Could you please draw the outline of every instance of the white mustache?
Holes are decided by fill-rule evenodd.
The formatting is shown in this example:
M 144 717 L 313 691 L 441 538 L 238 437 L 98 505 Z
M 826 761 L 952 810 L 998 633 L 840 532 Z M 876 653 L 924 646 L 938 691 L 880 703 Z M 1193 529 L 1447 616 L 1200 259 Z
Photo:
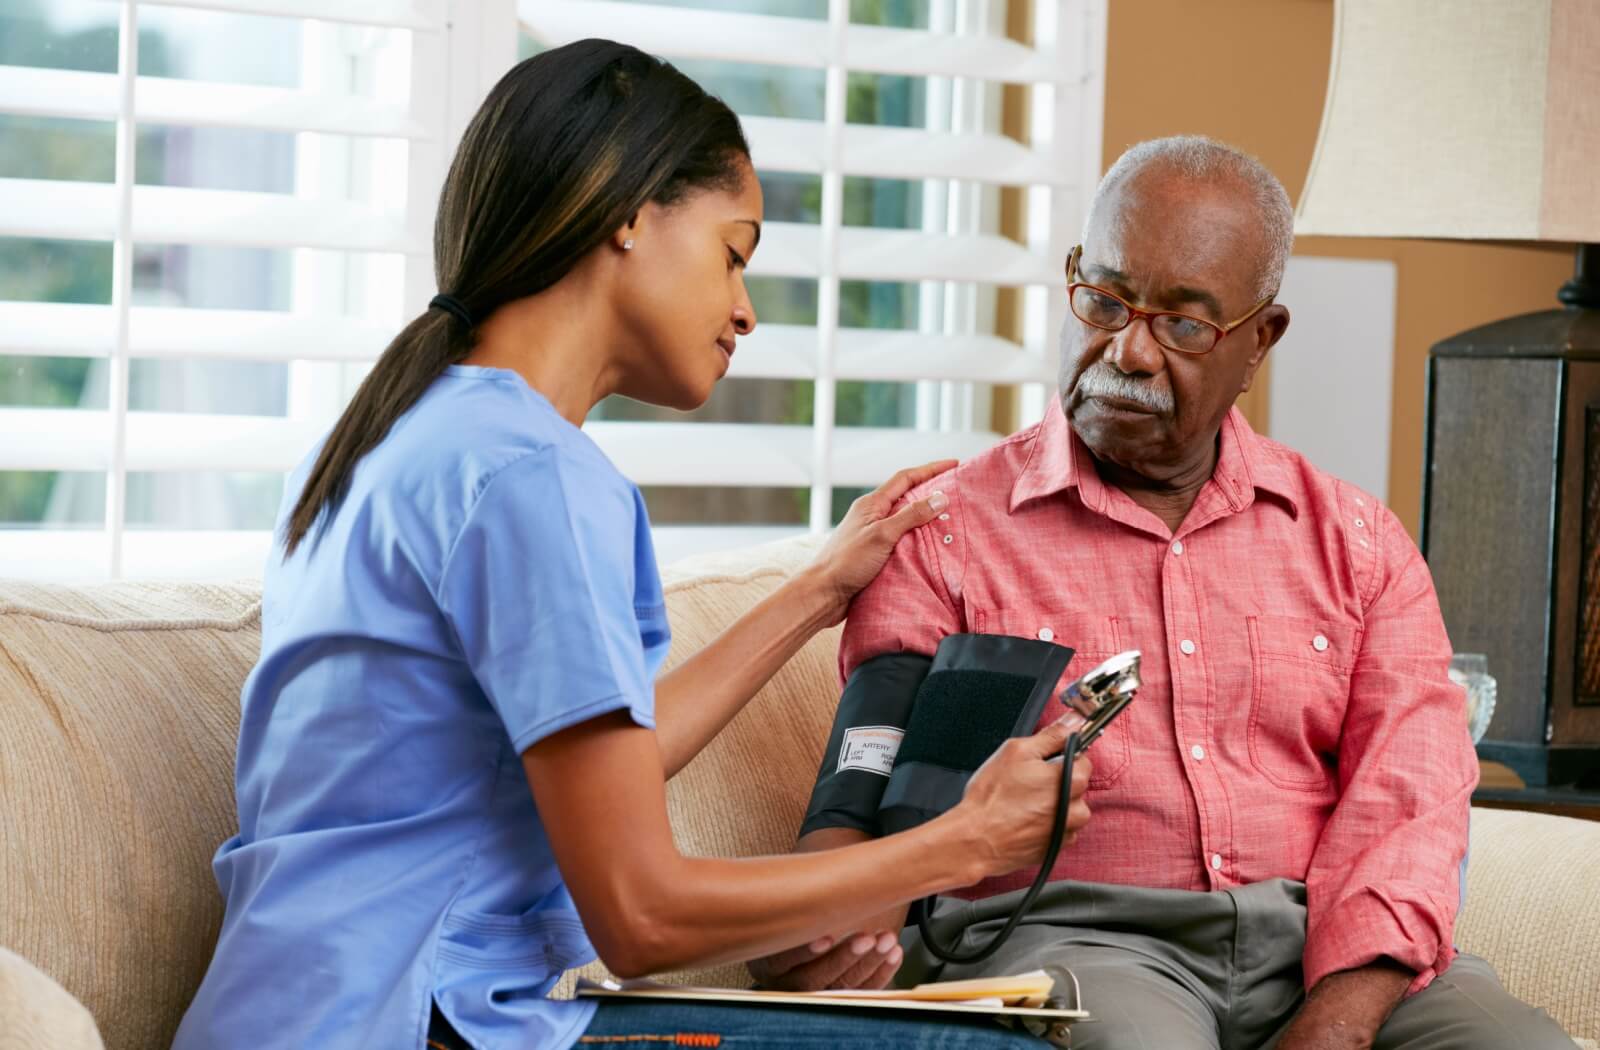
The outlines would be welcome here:
M 1114 398 L 1134 402 L 1156 413 L 1170 413 L 1174 407 L 1171 392 L 1157 387 L 1147 382 L 1138 382 L 1102 362 L 1098 362 L 1080 375 L 1075 386 L 1075 391 L 1084 397 Z

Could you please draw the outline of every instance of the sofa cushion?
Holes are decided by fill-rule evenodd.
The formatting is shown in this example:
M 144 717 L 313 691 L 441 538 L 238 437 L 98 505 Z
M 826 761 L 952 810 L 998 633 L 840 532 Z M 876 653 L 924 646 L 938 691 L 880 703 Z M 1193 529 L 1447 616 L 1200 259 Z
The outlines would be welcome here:
M 0 828 L 0 943 L 30 960 L 88 1006 L 111 1050 L 167 1046 L 209 960 L 223 909 L 208 863 L 217 846 L 236 830 L 232 770 L 241 683 L 257 657 L 259 602 L 253 587 L 118 583 L 87 588 L 0 583 Z
M 92 1017 L 82 1004 L 48 976 L 14 953 L 0 946 L 0 1018 L 4 1018 L 4 1030 L 0 1032 L 0 1048 L 35 1050 L 101 1050 L 103 1044 Z
M 1468 874 L 1467 905 L 1456 926 L 1456 942 L 1461 949 L 1491 961 L 1508 990 L 1525 1001 L 1546 1008 L 1573 1036 L 1600 1037 L 1600 909 L 1596 906 L 1600 884 L 1600 823 L 1541 814 L 1474 808 L 1471 826 L 1471 861 Z

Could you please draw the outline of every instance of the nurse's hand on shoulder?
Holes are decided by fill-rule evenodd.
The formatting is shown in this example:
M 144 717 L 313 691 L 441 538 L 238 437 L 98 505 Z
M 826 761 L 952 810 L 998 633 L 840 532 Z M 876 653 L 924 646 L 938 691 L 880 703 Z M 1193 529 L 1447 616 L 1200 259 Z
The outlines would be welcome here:
M 902 503 L 903 497 L 913 488 L 956 467 L 956 460 L 944 460 L 900 471 L 881 487 L 858 498 L 808 570 L 818 574 L 831 600 L 832 623 L 842 621 L 852 598 L 879 574 L 902 535 L 936 519 L 949 503 L 942 492 L 935 491 L 923 499 Z

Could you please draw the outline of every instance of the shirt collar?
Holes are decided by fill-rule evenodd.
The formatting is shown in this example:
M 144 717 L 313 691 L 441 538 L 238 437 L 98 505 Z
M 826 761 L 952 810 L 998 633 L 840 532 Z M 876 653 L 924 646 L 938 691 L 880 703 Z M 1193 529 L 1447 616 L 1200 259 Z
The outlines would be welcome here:
M 1106 487 L 1093 467 L 1092 455 L 1067 422 L 1059 397 L 1051 400 L 1028 457 L 1012 488 L 1009 510 L 1013 512 L 1025 502 L 1052 496 L 1075 487 L 1086 506 L 1098 513 L 1105 513 Z M 1220 453 L 1212 478 L 1235 514 L 1251 505 L 1258 490 L 1282 499 L 1296 519 L 1299 512 L 1291 479 L 1285 473 L 1279 458 L 1270 454 L 1237 406 L 1231 409 L 1220 427 Z

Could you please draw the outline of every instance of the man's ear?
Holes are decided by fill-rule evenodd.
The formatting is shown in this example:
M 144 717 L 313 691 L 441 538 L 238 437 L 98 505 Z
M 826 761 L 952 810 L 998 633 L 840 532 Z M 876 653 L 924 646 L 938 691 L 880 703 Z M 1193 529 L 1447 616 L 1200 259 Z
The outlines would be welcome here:
M 1277 303 L 1263 308 L 1255 328 L 1256 343 L 1241 383 L 1240 393 L 1248 392 L 1261 365 L 1271 350 L 1286 332 L 1290 321 L 1290 314 L 1287 308 Z

